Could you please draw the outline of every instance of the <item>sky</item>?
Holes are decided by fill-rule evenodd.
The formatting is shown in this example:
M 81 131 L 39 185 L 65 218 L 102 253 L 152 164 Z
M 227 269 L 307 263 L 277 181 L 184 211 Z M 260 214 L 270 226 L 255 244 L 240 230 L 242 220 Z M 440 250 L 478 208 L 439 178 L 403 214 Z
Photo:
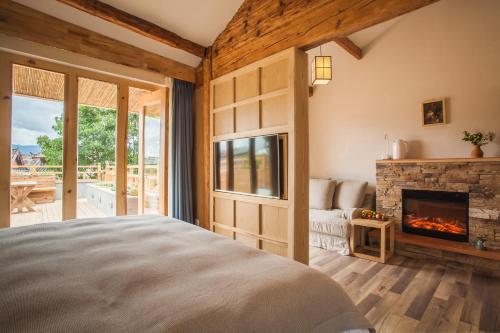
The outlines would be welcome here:
M 14 95 L 12 102 L 12 108 L 13 112 L 12 121 L 12 143 L 22 145 L 37 145 L 36 140 L 38 136 L 45 135 L 54 138 L 56 134 L 52 127 L 55 123 L 55 116 L 62 115 L 64 108 L 64 102 L 53 101 L 36 98 Z

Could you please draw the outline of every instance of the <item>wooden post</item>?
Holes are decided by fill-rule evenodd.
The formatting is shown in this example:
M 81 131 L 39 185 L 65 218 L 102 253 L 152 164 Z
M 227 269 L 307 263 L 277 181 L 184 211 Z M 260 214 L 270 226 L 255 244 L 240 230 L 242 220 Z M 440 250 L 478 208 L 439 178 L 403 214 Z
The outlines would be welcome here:
M 309 203 L 309 139 L 308 116 L 308 85 L 307 54 L 297 49 L 293 49 L 294 56 L 292 57 L 289 66 L 289 72 L 294 74 L 291 79 L 290 86 L 293 91 L 291 95 L 291 102 L 293 106 L 289 111 L 289 119 L 293 119 L 290 127 L 288 139 L 289 151 L 288 150 L 289 161 L 288 165 L 289 173 L 293 179 L 288 185 L 289 193 L 288 199 L 291 203 L 288 211 L 289 223 L 289 249 L 289 256 L 295 260 L 307 265 L 309 261 L 309 224 L 308 220 L 309 214 L 308 201 Z
M 387 231 L 385 226 L 382 226 L 380 230 L 381 234 L 380 249 L 380 258 L 382 263 L 385 263 L 386 255 L 386 231 Z
M 159 165 L 157 169 L 158 188 L 159 196 L 159 213 L 163 215 L 168 215 L 168 156 L 169 128 L 169 105 L 168 101 L 169 97 L 169 92 L 168 88 L 162 88 L 160 95 L 160 158 Z
M 390 245 L 390 256 L 394 255 L 394 246 L 395 228 L 395 224 L 393 220 L 392 223 L 390 225 L 390 235 L 389 239 Z
M 99 162 L 97 165 L 97 169 L 96 180 L 101 181 L 102 181 L 102 174 L 101 165 Z
M 350 235 L 350 242 L 349 240 L 350 245 L 350 249 L 351 253 L 354 253 L 355 251 L 355 236 L 356 226 L 354 224 L 350 224 L 350 230 L 351 228 Z
M 118 216 L 127 215 L 127 147 L 128 111 L 129 88 L 127 84 L 120 84 L 118 87 L 118 104 L 116 127 L 116 163 L 115 167 L 116 195 L 116 215 Z
M 63 184 L 62 207 L 62 220 L 73 219 L 77 217 L 77 174 L 78 170 L 77 161 L 77 156 L 78 116 L 78 77 L 74 74 L 67 74 L 65 81 L 65 99 L 63 148 Z
M 144 138 L 145 116 L 145 112 L 144 107 L 142 107 L 139 114 L 139 141 L 138 164 L 138 214 L 144 214 L 144 207 L 145 199 L 144 197 L 145 193 L 144 188 L 144 179 L 145 175 L 144 168 Z
M 10 227 L 10 214 L 11 210 L 10 205 L 11 198 L 10 193 L 10 185 L 11 167 L 10 163 L 11 159 L 11 134 L 12 112 L 12 65 L 10 61 L 4 57 L 0 57 L 0 77 L 2 78 L 0 81 L 0 228 L 6 228 Z
M 202 183 L 199 187 L 201 191 L 200 195 L 202 200 L 199 212 L 199 225 L 207 229 L 210 228 L 210 192 L 211 191 L 210 184 L 210 166 L 208 165 L 210 162 L 210 115 L 211 110 L 210 101 L 210 83 L 211 79 L 212 53 L 212 47 L 208 48 L 207 56 L 203 60 L 203 117 L 202 115 L 203 123 L 203 159 L 204 162 L 203 167 L 203 178 Z

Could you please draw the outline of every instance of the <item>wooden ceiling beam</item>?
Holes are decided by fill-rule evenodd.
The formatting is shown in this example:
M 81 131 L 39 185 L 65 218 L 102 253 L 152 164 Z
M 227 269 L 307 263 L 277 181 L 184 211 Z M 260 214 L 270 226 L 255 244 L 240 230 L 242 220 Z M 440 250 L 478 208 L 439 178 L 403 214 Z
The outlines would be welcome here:
M 189 66 L 108 37 L 48 15 L 17 3 L 9 0 L 0 2 L 0 33 L 13 37 L 37 43 L 107 61 L 131 67 L 163 74 L 163 75 L 195 83 L 195 69 Z
M 346 37 L 338 37 L 340 38 L 335 38 L 333 41 L 341 47 L 343 48 L 349 53 L 357 59 L 359 60 L 363 57 L 362 49 L 357 46 L 352 40 Z
M 205 56 L 206 49 L 204 46 L 197 44 L 161 27 L 121 10 L 97 0 L 56 0 L 60 2 L 100 18 L 128 29 L 144 36 L 168 45 L 185 51 L 201 58 Z
M 269 0 L 245 0 L 233 18 L 213 44 L 212 73 L 215 78 L 290 47 L 298 47 L 305 51 L 340 37 L 344 37 L 361 30 L 433 3 L 439 0 L 339 0 L 335 1 L 327 0 L 289 0 L 285 1 Z

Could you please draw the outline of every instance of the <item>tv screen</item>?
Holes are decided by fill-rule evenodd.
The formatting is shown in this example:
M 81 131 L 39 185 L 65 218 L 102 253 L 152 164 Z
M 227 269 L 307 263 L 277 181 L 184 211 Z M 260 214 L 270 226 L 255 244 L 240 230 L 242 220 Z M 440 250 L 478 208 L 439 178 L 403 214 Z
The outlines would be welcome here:
M 263 196 L 279 198 L 280 194 L 279 165 L 279 135 L 270 135 L 249 138 L 245 138 L 218 142 L 214 143 L 214 162 L 215 190 L 258 195 Z

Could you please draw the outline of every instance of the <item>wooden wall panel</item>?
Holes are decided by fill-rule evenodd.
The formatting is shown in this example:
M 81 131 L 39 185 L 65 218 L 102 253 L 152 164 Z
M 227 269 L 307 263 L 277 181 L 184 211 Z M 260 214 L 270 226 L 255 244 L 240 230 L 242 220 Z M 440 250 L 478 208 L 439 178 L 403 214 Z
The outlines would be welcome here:
M 234 132 L 234 112 L 232 108 L 227 110 L 221 111 L 213 115 L 214 131 L 213 135 L 220 135 L 232 133 Z
M 242 105 L 235 108 L 235 132 L 239 132 L 252 130 L 259 129 L 260 125 L 259 114 L 259 101 L 251 103 Z
M 213 86 L 213 92 L 214 90 L 213 98 L 214 108 L 218 108 L 226 105 L 234 103 L 234 81 L 231 79 L 224 82 L 219 83 Z
M 290 49 L 212 81 L 211 86 L 211 113 L 212 143 L 222 140 L 234 139 L 264 135 L 288 134 L 287 142 L 288 152 L 285 163 L 297 163 L 297 158 L 301 157 L 300 166 L 289 169 L 287 195 L 277 199 L 233 193 L 221 193 L 213 190 L 213 176 L 210 177 L 211 199 L 211 210 L 210 218 L 212 230 L 223 228 L 234 233 L 235 239 L 245 243 L 279 255 L 286 256 L 306 264 L 308 263 L 308 250 L 302 245 L 308 243 L 308 222 L 301 214 L 308 209 L 308 189 L 302 186 L 308 182 L 307 119 L 308 88 L 307 79 L 296 65 L 297 61 L 307 70 L 307 64 L 303 62 L 307 55 L 301 51 Z M 209 168 L 213 169 L 213 144 L 211 147 Z M 294 190 L 298 195 L 290 195 Z
M 267 99 L 262 100 L 261 123 L 262 128 L 279 126 L 288 125 L 288 118 L 289 98 L 287 94 Z
M 230 226 L 234 226 L 234 202 L 233 200 L 218 198 L 214 198 L 214 221 L 218 223 L 223 224 Z
M 234 232 L 230 230 L 223 228 L 215 226 L 214 227 L 214 232 L 223 236 L 227 237 L 231 239 L 234 239 Z
M 289 71 L 288 69 L 289 63 L 288 59 L 281 60 L 281 61 L 264 66 L 262 68 L 261 86 L 263 94 L 278 90 L 283 89 L 288 87 L 289 79 L 288 75 Z
M 260 243 L 260 248 L 265 251 L 269 252 L 285 257 L 287 257 L 288 254 L 288 250 L 286 245 L 278 245 L 277 243 L 271 242 L 265 240 L 261 240 Z
M 236 102 L 253 97 L 259 95 L 259 70 L 257 69 L 250 72 L 236 77 L 235 82 L 235 100 Z
M 259 206 L 258 204 L 236 201 L 236 207 L 235 212 L 236 220 L 235 227 L 242 230 L 250 232 L 253 234 L 259 234 Z
M 261 234 L 266 237 L 280 241 L 287 242 L 288 238 L 288 213 L 287 209 L 279 207 L 275 207 L 266 205 L 262 205 L 262 217 L 261 221 L 262 229 Z
M 240 233 L 235 233 L 235 240 L 237 240 L 248 246 L 255 248 L 259 247 L 258 246 L 258 239 L 254 237 Z

